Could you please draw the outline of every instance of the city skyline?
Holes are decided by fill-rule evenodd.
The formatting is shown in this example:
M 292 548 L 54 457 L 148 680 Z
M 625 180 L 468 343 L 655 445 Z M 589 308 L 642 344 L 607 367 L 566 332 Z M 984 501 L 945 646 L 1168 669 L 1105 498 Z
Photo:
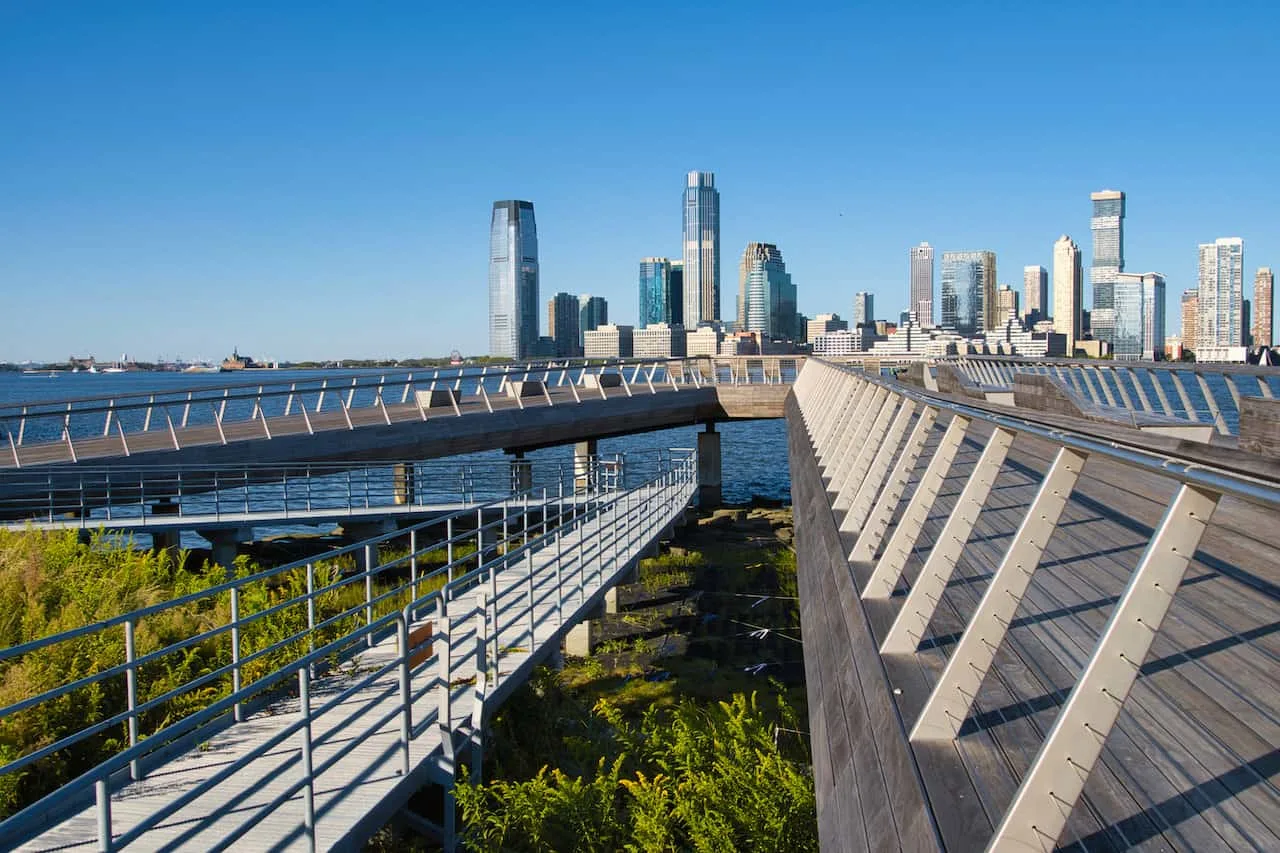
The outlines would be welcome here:
M 1215 235 L 1237 234 L 1248 244 L 1250 269 L 1280 264 L 1277 167 L 1265 143 L 1280 127 L 1270 103 L 1270 8 L 1211 17 L 1181 6 L 1162 9 L 1156 31 L 1143 9 L 1086 3 L 1071 10 L 1083 19 L 1106 11 L 1106 30 L 1064 26 L 1052 9 L 976 7 L 768 10 L 711 8 L 679 9 L 682 25 L 713 32 L 692 71 L 640 47 L 607 10 L 449 9 L 445 15 L 395 2 L 376 9 L 241 9 L 232 2 L 213 15 L 197 6 L 123 16 L 105 5 L 69 13 L 55 3 L 10 8 L 0 33 L 0 67 L 23 133 L 0 137 L 0 279 L 14 320 L 0 328 L 0 360 L 64 359 L 71 353 L 220 359 L 234 347 L 279 359 L 479 354 L 487 350 L 484 246 L 477 226 L 493 198 L 531 199 L 537 208 L 542 291 L 595 292 L 613 302 L 622 323 L 634 318 L 637 259 L 677 255 L 674 190 L 690 167 L 711 169 L 728 196 L 720 216 L 721 244 L 734 253 L 760 235 L 784 248 L 805 315 L 842 309 L 857 290 L 874 293 L 881 312 L 893 319 L 909 300 L 902 251 L 925 240 L 938 250 L 989 246 L 1008 270 L 1049 263 L 1053 238 L 1066 231 L 1089 242 L 1083 196 L 1106 186 L 1126 192 L 1125 267 L 1165 273 L 1171 300 L 1198 281 L 1196 246 Z M 499 104 L 511 81 L 491 57 L 530 51 L 531 110 L 517 133 Z M 1138 36 L 1164 56 L 1197 55 L 1198 62 L 1128 68 L 1122 87 L 1103 58 L 1123 54 Z M 652 115 L 669 115 L 692 73 L 701 75 L 697 116 L 680 134 L 654 137 Z M 788 92 L 778 120 L 795 144 L 770 147 L 758 133 L 758 105 Z M 1229 132 L 1184 105 L 1208 100 L 1251 118 L 1249 134 Z M 941 141 L 930 131 L 969 119 L 974 102 L 989 116 L 981 139 Z M 1046 135 L 1037 117 L 1049 90 L 1063 113 L 1090 116 Z M 961 50 L 977 34 L 1007 47 L 998 56 Z M 661 2 L 643 13 L 651 25 L 678 13 Z M 420 50 L 424 33 L 448 32 L 430 53 Z M 754 59 L 765 46 L 780 62 L 767 70 Z M 1045 51 L 1082 61 L 1044 64 Z

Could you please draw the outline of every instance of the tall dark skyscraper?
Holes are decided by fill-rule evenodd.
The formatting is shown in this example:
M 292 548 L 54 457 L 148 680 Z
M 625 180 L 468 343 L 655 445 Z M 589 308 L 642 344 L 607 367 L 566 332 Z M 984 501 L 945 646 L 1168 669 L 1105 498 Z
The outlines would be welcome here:
M 664 321 L 669 325 L 684 325 L 684 313 L 683 294 L 684 270 L 682 261 L 674 260 L 670 263 L 669 283 L 669 292 L 667 302 L 668 315 Z
M 604 297 L 592 296 L 588 293 L 578 296 L 579 304 L 579 332 L 580 346 L 585 350 L 585 340 L 584 336 L 587 331 L 592 331 L 603 325 L 608 324 L 608 310 L 607 301 Z
M 714 173 L 693 171 L 688 173 L 683 199 L 683 245 L 684 325 L 692 331 L 701 323 L 720 320 L 720 251 L 719 194 L 715 187 Z
M 653 324 L 667 322 L 670 315 L 669 301 L 671 294 L 670 280 L 671 276 L 671 263 L 669 259 L 661 257 L 649 257 L 641 260 L 639 275 L 639 304 L 638 327 L 643 328 Z
M 494 202 L 491 221 L 489 280 L 490 355 L 518 359 L 533 357 L 539 334 L 539 272 L 536 227 L 532 202 L 507 200 Z
M 1090 274 L 1092 290 L 1092 333 L 1094 338 L 1113 343 L 1115 324 L 1114 287 L 1118 274 L 1124 271 L 1123 221 L 1125 216 L 1125 194 L 1119 191 L 1105 190 L 1091 194 L 1092 210 L 1091 226 L 1093 245 L 1093 256 Z
M 573 357 L 581 354 L 579 342 L 579 303 L 576 295 L 563 292 L 555 294 L 548 303 L 548 334 L 554 341 L 555 353 L 556 357 Z

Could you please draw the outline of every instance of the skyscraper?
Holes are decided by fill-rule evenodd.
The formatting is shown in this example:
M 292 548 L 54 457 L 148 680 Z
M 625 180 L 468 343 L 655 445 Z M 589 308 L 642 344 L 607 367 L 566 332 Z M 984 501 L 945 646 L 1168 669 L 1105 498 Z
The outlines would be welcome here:
M 1208 349 L 1244 346 L 1243 309 L 1243 241 L 1239 238 L 1219 238 L 1213 243 L 1201 244 L 1199 248 L 1198 329 L 1197 342 L 1200 354 Z
M 1198 346 L 1199 319 L 1198 314 L 1198 290 L 1185 290 L 1181 296 L 1182 330 L 1183 351 L 1195 352 Z
M 508 200 L 494 202 L 491 221 L 491 244 L 489 274 L 490 355 L 516 359 L 533 357 L 539 334 L 539 273 L 536 228 L 532 203 L 527 201 Z
M 1064 234 L 1055 242 L 1053 250 L 1053 309 L 1054 331 L 1066 336 L 1066 350 L 1068 358 L 1073 355 L 1076 341 L 1081 338 L 1083 290 L 1082 264 L 1078 245 L 1068 236 Z
M 1274 276 L 1270 267 L 1260 267 L 1255 275 L 1253 305 L 1253 323 L 1252 327 L 1253 345 L 1257 347 L 1271 347 L 1273 343 L 1273 310 Z
M 1090 194 L 1093 210 L 1091 224 L 1093 243 L 1093 258 L 1090 273 L 1090 278 L 1093 291 L 1092 332 L 1094 337 L 1111 343 L 1115 324 L 1113 289 L 1117 274 L 1124 270 L 1123 222 L 1125 215 L 1125 196 L 1122 191 L 1104 190 Z
M 855 327 L 874 323 L 875 319 L 873 294 L 865 292 L 856 292 L 853 298 L 853 323 Z
M 996 326 L 996 255 L 989 251 L 970 251 L 966 252 L 944 252 L 942 260 L 941 295 L 941 325 L 963 335 L 973 335 Z
M 605 298 L 583 294 L 578 297 L 579 305 L 579 333 L 580 347 L 585 351 L 585 332 L 595 330 L 601 326 L 608 324 L 608 315 L 607 302 Z
M 683 198 L 683 251 L 684 325 L 692 331 L 701 323 L 720 320 L 720 251 L 719 194 L 715 187 L 714 172 L 690 171 L 688 175 Z
M 1020 320 L 1018 316 L 1019 304 L 1019 297 L 1018 292 L 1014 290 L 1008 285 L 1000 285 L 997 291 L 997 316 L 1000 327 L 1005 324 L 1011 314 Z
M 672 260 L 670 264 L 668 297 L 666 303 L 668 313 L 664 320 L 668 325 L 677 326 L 684 326 L 683 316 L 683 282 L 684 278 L 683 267 L 683 262 L 679 260 Z
M 1157 273 L 1118 273 L 1113 284 L 1115 323 L 1112 347 L 1115 360 L 1155 360 L 1163 356 L 1165 339 L 1165 299 L 1166 285 L 1164 275 Z
M 744 289 L 741 299 L 746 324 L 739 329 L 759 333 L 767 340 L 785 339 L 794 340 L 798 334 L 796 326 L 796 288 L 785 268 L 781 252 L 774 244 L 752 242 L 747 245 L 740 266 Z
M 935 320 L 933 304 L 934 274 L 934 250 L 926 241 L 909 250 L 910 266 L 910 295 L 909 310 L 916 313 L 918 323 L 925 327 L 931 327 Z
M 1024 266 L 1024 308 L 1026 316 L 1026 322 L 1028 326 L 1050 317 L 1050 299 L 1048 291 L 1048 277 L 1046 269 L 1039 265 Z
M 638 325 L 642 328 L 652 324 L 669 322 L 670 310 L 668 303 L 670 292 L 671 265 L 669 259 L 658 257 L 649 257 L 641 260 L 639 278 L 639 312 Z
M 548 301 L 548 335 L 554 340 L 554 354 L 558 357 L 573 357 L 581 354 L 579 346 L 579 306 L 578 299 L 575 295 L 559 291 Z

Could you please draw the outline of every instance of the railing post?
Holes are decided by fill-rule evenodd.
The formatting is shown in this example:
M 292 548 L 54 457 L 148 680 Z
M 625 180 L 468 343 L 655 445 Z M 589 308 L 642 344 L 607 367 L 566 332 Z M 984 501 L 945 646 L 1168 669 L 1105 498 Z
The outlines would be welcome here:
M 411 768 L 410 743 L 412 734 L 412 711 L 410 669 L 410 652 L 408 622 L 406 614 L 402 613 L 397 616 L 397 626 L 401 657 L 399 673 L 400 698 L 402 703 L 401 726 L 402 775 L 408 776 Z
M 993 431 L 981 456 L 970 474 L 956 503 L 908 594 L 881 646 L 881 654 L 913 653 L 927 628 L 951 578 L 956 564 L 1000 470 L 1015 436 L 1013 431 L 998 426 Z
M 972 703 L 1030 583 L 1049 540 L 1067 504 L 1087 457 L 1079 451 L 1064 447 L 1059 451 L 980 602 L 967 624 L 954 651 L 911 732 L 910 740 L 951 739 L 956 737 L 971 708 Z
M 375 555 L 375 546 L 371 544 L 366 544 L 363 549 L 365 568 L 365 605 L 366 627 L 370 627 L 373 622 L 373 607 L 372 603 L 373 593 L 373 574 Z M 373 633 L 371 631 L 366 634 L 367 645 L 371 648 L 375 645 Z
M 994 852 L 1053 849 L 1121 711 L 1221 496 L 1183 483 L 1167 509 L 1083 671 L 1026 774 L 987 849 Z
M 303 791 L 303 803 L 304 807 L 303 826 L 308 848 L 313 853 L 316 849 L 314 793 L 314 772 L 312 750 L 311 714 L 310 693 L 310 675 L 308 667 L 303 666 L 298 671 L 299 703 L 302 720 L 300 730 L 301 762 L 305 783 Z
M 239 607 L 239 586 L 233 586 L 230 591 L 232 660 L 232 685 L 233 693 L 238 695 L 241 689 L 240 646 Z M 238 699 L 234 705 L 234 722 L 242 722 L 244 718 L 242 704 Z
M 95 781 L 95 793 L 97 817 L 98 850 L 102 853 L 110 853 L 114 850 L 113 839 L 110 796 L 107 778 L 101 778 Z
M 127 707 L 129 713 L 128 724 L 129 747 L 137 746 L 139 726 L 136 712 L 137 700 L 137 676 L 136 669 L 135 624 L 133 619 L 127 619 L 124 623 L 124 638 L 125 642 Z M 141 780 L 139 762 L 136 757 L 130 761 L 130 779 Z
M 418 563 L 417 528 L 415 527 L 410 529 L 410 569 L 411 591 L 411 600 L 415 600 L 418 596 Z

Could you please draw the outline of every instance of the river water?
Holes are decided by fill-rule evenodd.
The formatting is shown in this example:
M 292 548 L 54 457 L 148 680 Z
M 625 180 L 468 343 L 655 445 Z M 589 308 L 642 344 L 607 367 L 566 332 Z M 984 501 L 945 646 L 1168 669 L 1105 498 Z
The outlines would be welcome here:
M 180 391 L 198 388 L 211 388 L 258 379 L 269 383 L 315 381 L 330 376 L 366 375 L 375 379 L 389 371 L 270 370 L 250 377 L 225 374 L 194 374 L 141 371 L 111 374 L 69 373 L 29 375 L 10 371 L 0 371 L 0 406 L 66 399 Z M 790 503 L 790 490 L 785 422 L 781 420 L 727 422 L 716 426 L 721 434 L 723 497 L 729 503 L 746 503 L 756 496 Z M 598 447 L 602 458 L 618 454 L 639 459 L 651 459 L 655 450 L 695 447 L 697 428 L 690 426 L 601 440 Z M 572 462 L 571 445 L 533 451 L 528 456 L 536 466 L 542 462 Z M 454 457 L 460 468 L 467 463 L 492 462 L 506 458 L 499 450 Z M 273 535 L 298 531 L 296 526 L 259 529 L 259 535 Z M 203 540 L 184 536 L 184 545 L 199 546 Z

